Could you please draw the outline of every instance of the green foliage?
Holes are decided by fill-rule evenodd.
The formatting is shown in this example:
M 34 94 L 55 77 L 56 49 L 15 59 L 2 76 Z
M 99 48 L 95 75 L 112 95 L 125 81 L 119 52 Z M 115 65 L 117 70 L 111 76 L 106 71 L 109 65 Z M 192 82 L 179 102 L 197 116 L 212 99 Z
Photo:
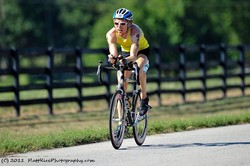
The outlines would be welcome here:
M 23 13 L 22 15 L 22 10 L 18 5 L 16 1 L 4 1 L 2 0 L 0 7 L 0 37 L 1 35 L 0 42 L 0 48 L 3 47 L 8 47 L 12 46 L 16 44 L 19 45 L 19 44 L 23 46 L 27 44 L 27 42 L 25 38 L 23 38 L 25 33 L 29 31 L 33 28 L 33 24 L 24 18 Z
M 0 0 L 0 22 L 1 26 L 0 35 L 0 48 L 13 46 L 20 47 L 46 47 L 50 45 L 57 47 L 73 47 L 77 46 L 84 47 L 98 48 L 107 46 L 105 38 L 105 34 L 112 26 L 112 14 L 118 8 L 125 7 L 131 10 L 134 14 L 134 21 L 141 26 L 151 45 L 166 45 L 183 43 L 188 44 L 204 43 L 205 44 L 215 44 L 223 42 L 228 44 L 249 43 L 248 30 L 250 27 L 249 17 L 250 13 L 250 2 L 243 0 L 236 1 L 232 0 L 211 1 L 199 0 L 195 1 L 191 0 L 164 0 L 125 1 L 109 0 L 105 0 L 101 1 L 97 0 L 88 1 L 66 0 L 44 1 L 32 0 L 18 0 L 14 1 L 4 0 Z
M 216 1 L 213 0 L 208 3 L 203 0 L 199 0 L 194 3 L 193 1 L 188 2 L 185 9 L 186 11 L 186 16 L 183 20 L 184 34 L 183 32 L 184 43 L 198 43 L 211 44 L 216 43 L 227 42 L 230 36 L 234 34 L 231 24 L 233 17 L 231 9 L 229 5 L 230 1 L 226 0 L 227 1 L 221 1 L 220 4 Z M 231 44 L 236 41 L 230 40 Z M 197 34 L 195 38 L 193 34 Z
M 77 130 L 73 130 L 60 132 L 56 132 L 51 134 L 44 135 L 40 135 L 24 136 L 14 137 L 8 134 L 7 132 L 1 133 L 0 140 L 1 141 L 0 148 L 0 155 L 5 155 L 11 153 L 23 153 L 29 151 L 44 149 L 58 148 L 65 147 L 74 146 L 82 144 L 105 141 L 109 140 L 108 128 L 94 128 L 96 129 Z M 150 135 L 154 134 L 174 132 L 204 128 L 214 127 L 239 124 L 246 123 L 250 123 L 250 114 L 248 113 L 238 115 L 219 115 L 211 117 L 199 118 L 193 118 L 185 120 L 159 121 L 150 124 L 148 133 Z M 129 137 L 132 137 L 131 132 Z
M 81 144 L 84 144 L 96 142 L 108 140 L 108 133 L 106 132 L 108 129 L 89 129 L 85 130 L 76 130 L 60 132 L 57 132 L 47 135 L 24 136 L 21 136 L 17 138 L 12 138 L 12 136 L 6 133 L 3 133 L 0 138 L 1 142 L 2 142 L 0 146 L 0 153 L 1 155 L 6 153 L 11 152 L 21 153 L 33 150 L 45 149 L 56 148 L 73 146 Z
M 11 154 L 44 149 L 48 149 L 73 146 L 109 140 L 108 119 L 109 114 L 108 111 L 102 111 L 98 112 L 92 111 L 91 112 L 77 113 L 71 113 L 57 114 L 56 116 L 38 115 L 30 115 L 17 118 L 4 118 L 0 119 L 0 156 Z M 216 100 L 204 102 L 166 106 L 158 107 L 154 107 L 149 116 L 149 122 L 148 135 L 191 130 L 197 129 L 239 124 L 250 123 L 250 111 L 249 102 L 250 96 L 228 98 L 221 100 Z M 128 137 L 132 137 L 132 129 L 127 136 Z M 62 107 L 58 109 L 62 112 Z M 42 111 L 39 107 L 38 111 Z M 95 102 L 95 108 L 97 103 Z

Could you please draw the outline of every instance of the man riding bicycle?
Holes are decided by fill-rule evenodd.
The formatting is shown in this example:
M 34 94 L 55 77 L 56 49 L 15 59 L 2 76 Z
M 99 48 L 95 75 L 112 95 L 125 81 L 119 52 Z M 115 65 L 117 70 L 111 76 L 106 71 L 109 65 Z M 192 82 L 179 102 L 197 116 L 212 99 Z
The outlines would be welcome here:
M 148 102 L 149 102 L 146 91 L 146 73 L 149 67 L 149 61 L 147 56 L 149 56 L 150 50 L 148 42 L 144 36 L 143 32 L 139 26 L 133 23 L 133 13 L 129 10 L 124 8 L 120 8 L 114 12 L 113 17 L 114 27 L 107 32 L 106 36 L 109 47 L 109 51 L 108 60 L 111 64 L 115 64 L 118 59 L 118 51 L 116 46 L 117 42 L 121 47 L 122 52 L 121 55 L 125 58 L 119 61 L 123 65 L 127 65 L 128 63 L 137 62 L 140 69 L 139 74 L 140 83 L 141 89 L 141 98 L 140 115 L 142 116 L 146 114 L 149 108 Z M 125 77 L 128 78 L 132 72 L 129 71 L 125 71 Z M 127 87 L 127 84 L 123 85 L 126 92 Z M 118 80 L 119 82 L 119 77 Z

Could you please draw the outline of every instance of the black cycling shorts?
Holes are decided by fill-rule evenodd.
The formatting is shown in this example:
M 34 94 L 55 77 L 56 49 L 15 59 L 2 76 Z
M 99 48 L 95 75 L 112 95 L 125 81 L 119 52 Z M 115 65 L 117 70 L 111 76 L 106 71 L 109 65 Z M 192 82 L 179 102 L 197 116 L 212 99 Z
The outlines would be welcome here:
M 149 57 L 150 51 L 150 47 L 147 48 L 139 51 L 138 52 L 137 57 L 139 54 L 143 54 L 147 56 L 148 57 Z M 126 52 L 122 51 L 121 54 L 123 57 L 128 57 L 130 54 L 130 52 Z

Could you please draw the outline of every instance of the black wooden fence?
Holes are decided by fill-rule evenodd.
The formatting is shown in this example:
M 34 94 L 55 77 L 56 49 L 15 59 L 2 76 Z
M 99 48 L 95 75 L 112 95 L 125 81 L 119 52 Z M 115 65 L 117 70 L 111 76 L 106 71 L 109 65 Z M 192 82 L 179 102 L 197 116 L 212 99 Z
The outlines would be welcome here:
M 86 75 L 92 75 L 95 77 L 98 61 L 96 61 L 96 66 L 88 66 L 84 65 L 83 59 L 86 54 L 93 54 L 93 56 L 100 56 L 105 59 L 108 53 L 108 49 L 87 49 L 83 48 L 67 49 L 58 49 L 50 47 L 46 49 L 4 49 L 0 50 L 0 61 L 3 67 L 0 68 L 0 96 L 7 93 L 14 93 L 13 99 L 5 100 L 0 97 L 0 107 L 14 107 L 17 116 L 20 116 L 20 109 L 22 105 L 47 104 L 48 106 L 49 114 L 53 114 L 53 104 L 57 103 L 72 102 L 76 102 L 81 110 L 83 110 L 83 106 L 86 101 L 95 100 L 106 100 L 109 104 L 109 99 L 112 95 L 111 86 L 115 84 L 114 79 L 111 79 L 111 72 L 106 70 L 106 83 L 101 85 L 95 80 L 91 82 L 87 82 L 83 81 Z M 202 93 L 204 102 L 206 100 L 208 91 L 223 91 L 223 97 L 227 97 L 227 90 L 234 88 L 240 89 L 244 96 L 247 88 L 250 88 L 250 73 L 249 68 L 250 62 L 248 57 L 250 56 L 250 45 L 228 46 L 221 44 L 222 45 L 180 46 L 164 47 L 158 48 L 156 47 L 152 48 L 152 53 L 150 59 L 151 65 L 148 78 L 148 82 L 158 84 L 155 90 L 148 90 L 148 95 L 157 95 L 161 105 L 161 95 L 164 94 L 176 93 L 181 95 L 184 103 L 188 93 Z M 27 56 L 30 61 L 40 56 L 45 56 L 47 60 L 46 66 L 38 66 L 20 67 L 20 63 L 23 56 Z M 44 75 L 44 82 L 26 85 L 20 85 L 20 76 L 24 74 L 29 75 Z M 31 90 L 44 90 L 48 93 L 46 97 L 33 99 L 22 99 L 19 93 Z M 77 88 L 77 95 L 72 97 L 57 97 L 53 96 L 53 90 L 58 89 L 63 89 L 66 88 Z M 59 66 L 55 65 L 55 58 L 60 55 L 66 55 L 70 55 L 70 59 L 74 61 L 72 66 Z M 100 86 L 105 86 L 107 91 L 103 94 L 85 96 L 82 92 L 88 88 Z M 75 81 L 66 82 L 64 81 L 55 81 L 56 74 L 63 75 L 70 72 L 75 74 Z M 177 82 L 181 83 L 181 87 L 166 89 L 162 88 L 162 84 Z M 220 79 L 223 84 L 215 86 L 207 86 L 208 79 Z M 197 81 L 201 82 L 202 86 L 193 88 L 187 88 L 187 81 Z M 217 74 L 209 74 L 209 70 L 216 67 L 221 67 L 221 73 Z M 13 85 L 5 85 L 4 81 L 6 76 L 11 76 L 13 79 Z M 228 84 L 227 79 L 236 78 L 240 79 L 240 83 L 233 84 Z M 192 71 L 200 71 L 198 75 L 188 75 Z M 175 73 L 170 75 L 169 73 Z

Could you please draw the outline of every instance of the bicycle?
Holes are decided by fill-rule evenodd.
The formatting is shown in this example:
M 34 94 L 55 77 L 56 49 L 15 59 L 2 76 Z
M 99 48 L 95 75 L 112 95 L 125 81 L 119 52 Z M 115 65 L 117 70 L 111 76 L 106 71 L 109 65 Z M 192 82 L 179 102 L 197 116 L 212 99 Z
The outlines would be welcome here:
M 110 113 L 109 118 L 109 130 L 111 142 L 115 149 L 119 149 L 122 144 L 124 137 L 125 133 L 128 132 L 129 127 L 133 127 L 133 136 L 135 141 L 138 146 L 141 146 L 144 142 L 146 138 L 148 127 L 148 112 L 143 116 L 139 116 L 141 98 L 140 97 L 140 93 L 139 70 L 138 64 L 136 62 L 130 65 L 124 66 L 117 64 L 111 66 L 109 65 L 104 65 L 100 60 L 98 67 L 97 73 L 98 77 L 100 83 L 103 84 L 102 75 L 102 70 L 104 69 L 117 70 L 117 76 L 120 77 L 120 82 L 117 87 L 111 99 L 109 109 Z M 133 86 L 133 90 L 131 94 L 131 103 L 129 98 L 127 93 L 125 93 L 124 88 L 124 82 L 132 83 Z M 130 78 L 124 79 L 124 72 L 127 70 L 132 72 Z

